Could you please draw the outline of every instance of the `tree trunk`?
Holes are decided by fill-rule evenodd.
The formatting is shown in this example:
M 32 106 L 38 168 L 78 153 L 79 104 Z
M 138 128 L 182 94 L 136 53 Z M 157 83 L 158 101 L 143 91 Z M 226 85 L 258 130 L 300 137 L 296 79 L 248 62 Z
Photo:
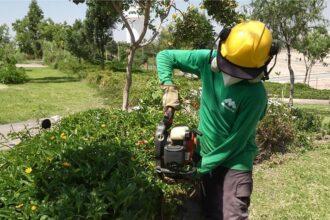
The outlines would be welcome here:
M 310 80 L 311 72 L 311 68 L 310 68 L 308 76 L 308 81 L 307 82 L 309 86 L 310 84 Z
M 309 66 L 306 60 L 305 54 L 303 57 L 304 57 L 305 69 L 306 69 L 305 73 L 305 77 L 304 78 L 303 84 L 306 84 L 309 71 L 308 65 Z
M 130 46 L 129 52 L 127 64 L 126 71 L 126 81 L 123 92 L 123 99 L 122 110 L 123 110 L 127 111 L 129 106 L 129 94 L 132 82 L 132 68 L 134 59 L 135 51 L 136 53 L 136 49 L 133 45 L 131 48 Z
M 306 84 L 308 75 L 308 71 L 309 72 L 307 68 L 305 74 L 303 84 Z
M 105 50 L 106 49 L 102 48 L 101 53 L 101 69 L 104 70 L 105 68 Z
M 117 45 L 117 58 L 119 62 L 120 60 L 120 48 L 118 43 Z
M 294 80 L 295 82 L 294 72 L 291 65 L 291 50 L 290 45 L 286 45 L 287 49 L 288 61 L 288 67 L 290 74 L 290 91 L 289 102 L 289 106 L 293 106 L 294 89 Z

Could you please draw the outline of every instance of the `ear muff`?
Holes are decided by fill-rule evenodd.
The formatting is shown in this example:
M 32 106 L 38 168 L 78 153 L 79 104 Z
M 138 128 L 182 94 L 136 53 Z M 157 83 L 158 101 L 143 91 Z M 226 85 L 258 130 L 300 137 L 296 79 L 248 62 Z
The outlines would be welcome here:
M 226 27 L 222 29 L 219 35 L 220 39 L 220 42 L 224 42 L 228 37 L 231 31 L 231 28 Z
M 220 32 L 219 36 L 216 39 L 214 44 L 214 46 L 217 41 L 219 38 L 218 50 L 221 45 L 221 43 L 225 41 L 228 37 L 231 31 L 231 27 L 226 27 L 224 28 L 223 28 Z M 209 61 L 210 65 L 212 61 L 212 54 L 214 49 L 212 48 L 210 52 Z
M 279 45 L 277 41 L 273 41 L 271 46 L 270 51 L 269 53 L 270 57 L 277 55 L 279 51 Z
M 269 76 L 274 67 L 275 67 L 277 59 L 277 54 L 278 54 L 280 50 L 280 46 L 278 42 L 278 41 L 274 40 L 276 41 L 273 41 L 271 46 L 269 54 L 270 58 L 269 59 L 266 63 L 265 65 L 267 69 L 268 64 L 270 63 L 274 56 L 275 56 L 275 58 L 273 66 L 268 70 L 266 69 L 265 73 L 264 71 L 264 76 L 263 80 L 268 80 L 269 78 Z

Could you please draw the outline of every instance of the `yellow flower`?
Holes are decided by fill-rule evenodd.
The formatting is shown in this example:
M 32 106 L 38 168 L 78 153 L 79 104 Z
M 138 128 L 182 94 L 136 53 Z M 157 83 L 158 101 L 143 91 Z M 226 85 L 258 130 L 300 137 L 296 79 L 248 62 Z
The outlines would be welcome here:
M 17 208 L 21 208 L 25 205 L 21 204 L 18 204 L 20 205 L 16 205 L 15 208 L 19 209 Z
M 104 128 L 107 126 L 104 124 L 102 124 L 101 127 Z
M 36 205 L 32 205 L 31 208 L 32 211 L 34 211 L 38 208 L 37 207 Z
M 72 166 L 71 165 L 69 162 L 63 162 L 63 164 L 62 164 L 64 168 L 68 168 Z
M 55 136 L 51 136 L 50 139 L 50 140 L 54 140 L 55 138 Z
M 173 20 L 174 18 L 175 20 L 177 16 L 174 12 L 172 15 Z
M 64 132 L 60 135 L 61 139 L 66 140 L 67 138 L 66 134 Z
M 32 172 L 32 168 L 31 167 L 27 167 L 25 170 L 25 173 L 30 174 Z

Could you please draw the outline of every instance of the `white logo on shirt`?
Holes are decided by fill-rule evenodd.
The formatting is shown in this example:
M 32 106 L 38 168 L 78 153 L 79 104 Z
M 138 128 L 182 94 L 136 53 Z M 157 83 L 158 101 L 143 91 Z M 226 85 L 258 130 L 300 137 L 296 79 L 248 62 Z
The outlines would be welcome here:
M 230 98 L 229 99 L 225 99 L 221 104 L 223 106 L 228 110 L 232 111 L 230 112 L 235 112 L 235 111 L 237 107 L 235 102 Z

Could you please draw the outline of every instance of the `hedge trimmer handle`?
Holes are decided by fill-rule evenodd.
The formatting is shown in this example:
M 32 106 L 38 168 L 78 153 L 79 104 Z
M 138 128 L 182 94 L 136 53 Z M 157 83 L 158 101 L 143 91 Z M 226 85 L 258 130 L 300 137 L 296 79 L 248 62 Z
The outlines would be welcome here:
M 170 107 L 167 107 L 165 110 L 164 115 L 163 122 L 167 130 L 170 126 L 171 128 L 172 122 L 173 124 L 174 112 L 175 112 L 174 108 Z

